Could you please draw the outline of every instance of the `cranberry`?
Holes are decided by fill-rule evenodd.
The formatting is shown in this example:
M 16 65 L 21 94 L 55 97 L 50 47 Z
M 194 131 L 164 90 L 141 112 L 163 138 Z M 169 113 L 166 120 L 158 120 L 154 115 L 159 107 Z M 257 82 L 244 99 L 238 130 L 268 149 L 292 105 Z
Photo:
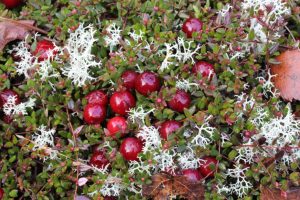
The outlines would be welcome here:
M 104 151 L 97 150 L 99 151 L 95 151 L 92 155 L 90 159 L 90 163 L 92 166 L 96 166 L 98 168 L 103 168 L 107 165 L 109 164 L 109 160 L 107 159 Z
M 11 115 L 7 115 L 3 114 L 2 121 L 3 119 L 3 122 L 7 123 L 5 124 L 9 124 L 13 121 L 13 117 Z
M 106 110 L 105 106 L 104 106 L 100 104 L 87 104 L 84 109 L 84 119 L 86 123 L 91 124 L 99 124 L 104 121 L 104 120 L 106 116 Z
M 14 91 L 9 89 L 8 89 L 6 90 L 5 90 L 1 92 L 0 93 L 0 108 L 2 108 L 5 103 L 7 103 L 9 97 L 11 96 L 15 96 L 16 98 L 16 104 L 19 104 L 21 102 L 20 99 L 19 95 Z
M 213 157 L 203 157 L 205 158 L 201 158 L 206 162 L 198 168 L 199 171 L 203 177 L 214 177 L 215 169 L 218 161 Z M 212 167 L 215 166 L 215 167 L 213 170 Z
M 0 200 L 3 198 L 4 194 L 4 191 L 1 187 L 0 189 Z
M 182 26 L 182 31 L 186 34 L 187 38 L 191 38 L 193 33 L 196 32 L 201 33 L 203 25 L 203 22 L 196 18 L 190 18 L 186 20 Z
M 51 54 L 51 52 L 55 47 L 53 43 L 53 42 L 46 40 L 42 40 L 38 42 L 37 41 L 37 45 L 35 51 L 32 53 L 33 55 L 38 57 L 38 61 L 42 61 L 48 59 L 49 55 Z M 55 54 L 56 54 L 56 52 L 52 52 Z
M 203 78 L 204 77 L 208 77 L 211 73 L 213 75 L 215 73 L 214 68 L 215 67 L 211 64 L 207 62 L 203 61 L 199 61 L 193 66 L 192 71 L 195 75 L 201 74 Z
M 106 196 L 105 195 L 104 200 L 117 200 L 117 198 L 113 196 Z
M 114 137 L 116 133 L 121 133 L 121 137 L 122 135 L 123 137 L 126 132 L 127 128 L 127 123 L 125 118 L 124 117 L 116 116 L 109 120 L 107 124 L 107 128 L 109 132 L 107 135 L 108 136 L 112 136 Z
M 159 78 L 155 73 L 151 72 L 143 72 L 142 74 L 138 75 L 138 76 L 135 83 L 135 89 L 141 94 L 145 96 L 149 94 L 150 93 L 157 91 L 160 89 L 160 82 Z
M 106 94 L 102 91 L 100 90 L 96 90 L 91 92 L 84 98 L 86 98 L 88 103 L 90 104 L 91 103 L 97 103 L 101 105 L 106 106 L 108 102 L 108 98 Z
M 201 174 L 200 173 L 197 169 L 186 169 L 182 171 L 183 174 L 189 181 L 194 182 L 200 181 L 202 178 Z
M 188 93 L 183 90 L 177 90 L 176 93 L 168 103 L 168 106 L 175 111 L 179 112 L 183 112 L 184 110 L 184 108 L 188 108 L 189 107 L 191 103 L 191 99 L 189 93 Z
M 110 101 L 110 105 L 113 111 L 118 114 L 123 115 L 125 115 L 128 110 L 133 107 L 135 107 L 136 103 L 134 96 L 129 92 L 127 91 L 123 91 L 119 92 L 116 92 L 111 96 Z
M 21 6 L 22 0 L 1 0 L 0 2 L 2 2 L 6 7 L 7 8 L 11 9 L 19 6 L 20 4 Z
M 160 135 L 163 139 L 167 140 L 169 135 L 175 132 L 176 132 L 176 130 L 180 128 L 183 125 L 179 122 L 174 120 L 168 120 L 170 121 L 166 121 L 161 124 L 159 131 Z
M 142 150 L 143 146 L 142 142 L 138 139 L 134 137 L 130 137 L 125 139 L 124 139 L 121 144 L 120 148 L 120 152 L 124 158 L 125 159 L 129 161 L 137 160 L 138 155 Z
M 123 85 L 128 89 L 134 89 L 135 87 L 135 82 L 139 74 L 137 72 L 130 70 L 126 70 L 128 71 L 124 71 L 121 76 L 122 82 L 123 80 Z

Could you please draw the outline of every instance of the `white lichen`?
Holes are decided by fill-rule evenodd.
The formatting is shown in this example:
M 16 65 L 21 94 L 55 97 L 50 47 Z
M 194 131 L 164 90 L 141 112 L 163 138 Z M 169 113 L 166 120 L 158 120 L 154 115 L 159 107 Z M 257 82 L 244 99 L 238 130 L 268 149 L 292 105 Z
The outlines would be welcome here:
M 3 110 L 5 114 L 9 116 L 12 115 L 17 115 L 21 114 L 23 115 L 27 115 L 27 109 L 32 109 L 35 105 L 35 103 L 36 99 L 32 98 L 31 98 L 26 102 L 24 102 L 17 104 L 17 97 L 15 96 L 9 96 L 6 103 L 3 106 Z
M 96 31 L 92 25 L 85 26 L 81 23 L 78 28 L 73 32 L 69 31 L 70 35 L 66 45 L 64 48 L 69 54 L 69 63 L 66 64 L 62 70 L 63 74 L 67 76 L 70 80 L 71 79 L 73 84 L 79 86 L 79 87 L 84 85 L 88 82 L 95 79 L 90 75 L 90 71 L 92 67 L 101 66 L 101 61 L 97 62 L 94 59 L 95 56 L 91 53 L 93 45 L 98 39 L 95 38 L 94 35 Z
M 32 136 L 32 141 L 34 145 L 33 150 L 42 150 L 46 148 L 44 147 L 54 147 L 54 135 L 56 131 L 55 129 L 51 129 L 47 130 L 46 126 L 42 125 L 41 126 L 37 128 L 37 130 Z
M 206 147 L 209 144 L 213 142 L 213 135 L 216 130 L 216 128 L 211 126 L 208 121 L 211 117 L 212 116 L 210 116 L 206 118 L 204 122 L 201 126 L 197 126 L 196 124 L 195 128 L 197 129 L 196 137 L 195 135 L 191 142 L 192 144 L 197 145 L 202 147 Z
M 249 168 L 240 168 L 242 167 L 238 165 L 233 169 L 228 169 L 226 175 L 225 173 L 225 177 L 229 177 L 233 180 L 235 180 L 235 182 L 228 184 L 230 185 L 223 184 L 217 185 L 218 193 L 224 193 L 222 192 L 229 194 L 235 194 L 240 198 L 241 198 L 246 195 L 249 190 L 252 189 L 253 185 L 248 181 L 246 176 L 245 173 L 248 169 Z
M 166 43 L 164 44 L 165 48 L 165 49 L 159 52 L 159 54 L 164 53 L 165 53 L 165 57 L 160 67 L 161 72 L 162 71 L 169 68 L 170 65 L 175 64 L 173 65 L 178 65 L 178 62 L 183 63 L 187 62 L 189 59 L 193 65 L 195 63 L 194 56 L 194 55 L 198 53 L 198 51 L 201 47 L 202 46 L 198 45 L 194 48 L 192 47 L 193 41 L 185 41 L 183 37 L 179 37 L 176 42 L 172 43 L 174 44 Z
M 153 170 L 154 166 L 148 163 L 149 162 L 142 161 L 139 157 L 139 161 L 129 161 L 129 167 L 128 171 L 130 173 L 128 174 L 135 175 L 136 173 L 147 174 L 150 176 L 153 174 L 151 173 Z
M 107 34 L 108 35 L 104 37 L 104 38 L 106 45 L 110 47 L 110 51 L 112 52 L 113 48 L 119 44 L 120 44 L 120 40 L 122 39 L 121 32 L 122 34 L 122 30 L 114 23 L 113 23 L 106 28 Z
M 142 124 L 145 124 L 145 120 L 146 116 L 155 111 L 155 109 L 153 108 L 146 111 L 142 106 L 140 106 L 136 108 L 130 108 L 128 112 L 128 119 L 134 123 L 138 122 L 136 121 L 142 122 Z
M 186 92 L 192 90 L 194 88 L 198 89 L 199 88 L 199 84 L 198 83 L 190 82 L 189 80 L 185 79 L 181 79 L 180 81 L 180 79 L 176 81 L 176 88 L 179 89 L 186 91 Z
M 143 152 L 145 153 L 149 151 L 151 152 L 152 151 L 161 148 L 161 140 L 159 132 L 157 128 L 153 126 L 143 126 L 139 131 L 136 136 L 144 141 Z
M 271 97 L 277 97 L 279 95 L 279 91 L 276 88 L 273 82 L 272 83 L 272 78 L 277 76 L 278 75 L 273 75 L 270 73 L 270 69 L 266 72 L 268 73 L 264 73 L 262 74 L 266 74 L 267 78 L 267 79 L 263 76 L 257 77 L 257 79 L 262 85 L 263 92 L 264 96 L 268 98 L 270 93 L 271 95 Z

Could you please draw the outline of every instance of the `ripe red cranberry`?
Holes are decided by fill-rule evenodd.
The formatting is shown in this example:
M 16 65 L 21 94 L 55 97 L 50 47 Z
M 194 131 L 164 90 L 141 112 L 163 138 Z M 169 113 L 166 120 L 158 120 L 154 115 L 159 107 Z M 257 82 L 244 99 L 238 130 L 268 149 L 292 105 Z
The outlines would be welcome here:
M 103 122 L 106 117 L 106 107 L 100 104 L 87 104 L 84 109 L 84 121 L 89 124 L 99 124 Z
M 129 137 L 125 139 L 122 142 L 119 150 L 122 155 L 126 161 L 127 160 L 130 161 L 137 160 L 138 155 L 142 150 L 143 146 L 142 142 L 138 139 L 134 137 Z
M 216 167 L 218 160 L 217 162 L 216 158 L 212 157 L 203 157 L 205 158 L 201 158 L 206 162 L 198 168 L 199 171 L 203 177 L 214 177 L 215 169 L 216 171 Z M 214 169 L 210 168 L 214 166 Z
M 7 115 L 3 114 L 2 118 L 3 122 L 7 123 L 5 124 L 9 124 L 13 121 L 13 117 L 11 115 Z
M 38 61 L 42 61 L 48 59 L 49 55 L 51 52 L 55 47 L 53 43 L 53 42 L 46 40 L 42 40 L 38 42 L 37 41 L 37 45 L 35 51 L 32 53 L 33 55 L 38 57 Z M 56 52 L 52 52 L 55 54 L 56 54 Z
M 187 38 L 191 38 L 193 33 L 196 32 L 201 33 L 203 25 L 203 22 L 196 18 L 191 18 L 187 19 L 183 24 L 182 27 L 182 31 L 186 34 Z
M 201 74 L 203 78 L 204 77 L 208 77 L 211 74 L 215 74 L 214 67 L 213 65 L 207 62 L 203 61 L 199 61 L 193 66 L 192 71 L 195 75 Z
M 160 82 L 159 78 L 155 73 L 151 72 L 144 72 L 139 75 L 138 76 L 135 83 L 135 89 L 141 94 L 145 96 L 149 94 L 150 93 L 157 91 L 160 89 Z
M 99 151 L 95 151 L 92 155 L 90 159 L 90 164 L 97 167 L 98 168 L 103 168 L 107 165 L 109 164 L 109 160 L 107 159 L 104 151 L 103 151 L 97 150 Z
M 9 89 L 7 89 L 1 92 L 0 93 L 0 108 L 2 108 L 5 103 L 7 103 L 9 97 L 11 96 L 15 96 L 16 98 L 16 104 L 19 104 L 21 102 L 20 99 L 19 95 L 14 91 Z
M 1 0 L 0 2 L 4 4 L 6 7 L 7 8 L 11 9 L 17 7 L 22 4 L 22 0 Z
M 134 89 L 135 87 L 135 82 L 139 74 L 137 72 L 130 70 L 126 70 L 128 71 L 124 71 L 121 76 L 122 82 L 123 80 L 123 85 L 128 89 Z
M 101 105 L 106 106 L 108 103 L 108 99 L 107 95 L 102 91 L 100 90 L 96 90 L 91 92 L 85 97 L 87 100 L 88 104 L 93 103 L 97 103 Z
M 189 181 L 194 182 L 200 181 L 202 178 L 201 174 L 200 173 L 197 169 L 186 169 L 182 171 L 183 174 Z
M 113 196 L 106 196 L 105 195 L 104 200 L 117 200 L 117 198 Z
M 121 133 L 121 136 L 124 136 L 126 132 L 127 128 L 127 122 L 125 118 L 123 117 L 117 116 L 110 119 L 107 124 L 107 128 L 109 132 L 109 133 L 105 135 L 114 137 L 116 133 Z
M 4 194 L 4 191 L 1 187 L 0 189 L 0 200 L 3 198 Z
M 177 90 L 175 94 L 173 95 L 172 99 L 168 102 L 168 106 L 175 111 L 179 112 L 183 112 L 184 110 L 184 108 L 188 108 L 189 107 L 191 103 L 191 99 L 189 93 L 188 93 L 183 90 Z
M 169 120 L 164 122 L 163 122 L 160 127 L 159 130 L 160 136 L 165 140 L 167 140 L 169 135 L 175 132 L 176 132 L 176 130 L 180 128 L 183 125 L 179 122 L 174 120 Z
M 117 92 L 113 93 L 113 94 L 110 99 L 110 105 L 112 110 L 116 113 L 121 115 L 125 115 L 128 110 L 133 107 L 135 107 L 136 103 L 134 96 L 129 92 L 127 91 L 120 91 L 122 92 Z

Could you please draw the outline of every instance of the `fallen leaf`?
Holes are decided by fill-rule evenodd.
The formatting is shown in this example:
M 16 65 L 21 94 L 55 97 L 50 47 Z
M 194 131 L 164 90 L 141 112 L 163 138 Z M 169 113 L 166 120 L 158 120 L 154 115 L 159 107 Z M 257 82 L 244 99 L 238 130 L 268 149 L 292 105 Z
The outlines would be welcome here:
M 288 101 L 292 101 L 293 99 L 298 100 L 300 100 L 300 51 L 298 50 L 292 50 L 290 51 L 286 51 L 281 54 L 277 57 L 276 58 L 276 62 L 277 60 L 278 64 L 272 64 L 271 67 L 271 74 L 273 75 L 278 74 L 274 77 L 272 81 L 273 81 L 275 86 L 279 91 L 282 98 Z
M 143 195 L 148 197 L 152 197 L 155 200 L 169 200 L 176 196 L 189 200 L 199 200 L 204 199 L 204 188 L 202 184 L 200 183 L 195 183 L 190 181 L 183 176 L 172 176 L 164 173 L 160 173 L 152 176 L 152 184 L 150 185 L 144 185 L 143 188 Z
M 260 199 L 263 200 L 300 200 L 300 188 L 298 187 L 292 188 L 287 191 L 283 191 L 279 189 L 266 187 L 262 186 L 260 189 L 261 191 L 261 195 Z
M 78 186 L 82 186 L 86 184 L 88 180 L 87 178 L 83 177 L 78 179 L 78 184 L 77 182 Z
M 2 50 L 6 45 L 8 43 L 15 40 L 22 40 L 29 34 L 30 30 L 29 28 L 12 22 L 2 21 L 4 22 L 0 22 L 0 50 Z M 34 21 L 28 20 L 21 20 L 20 23 L 30 25 L 32 26 L 34 23 Z

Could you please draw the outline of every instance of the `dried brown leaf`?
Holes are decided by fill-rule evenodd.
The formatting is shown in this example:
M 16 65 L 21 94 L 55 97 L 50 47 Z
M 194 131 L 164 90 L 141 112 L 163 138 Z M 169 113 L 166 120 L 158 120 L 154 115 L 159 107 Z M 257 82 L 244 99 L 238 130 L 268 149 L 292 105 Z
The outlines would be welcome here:
M 294 50 L 290 51 L 286 51 L 284 52 L 276 58 L 276 61 L 281 64 L 273 64 L 271 67 L 271 72 L 273 75 L 277 74 L 277 76 L 273 78 L 274 84 L 275 86 L 279 91 L 282 98 L 289 101 L 292 101 L 293 99 L 300 100 L 300 67 L 299 69 L 300 61 L 300 51 L 298 50 Z
M 266 187 L 262 186 L 260 189 L 261 191 L 261 195 L 260 199 L 263 200 L 300 200 L 300 189 L 299 187 L 295 188 L 293 188 L 285 192 L 283 192 L 279 189 Z
M 8 21 L 2 21 L 4 22 L 0 22 L 0 50 L 2 50 L 6 45 L 8 43 L 15 40 L 22 40 L 29 34 L 30 30 L 27 26 L 22 25 L 18 24 Z M 30 20 L 22 20 L 17 22 L 28 25 L 32 26 L 34 23 L 34 21 Z
M 199 200 L 204 199 L 204 188 L 202 184 L 201 183 L 197 183 L 191 182 L 188 180 L 183 176 L 172 176 L 167 174 L 161 173 L 162 174 L 157 174 L 152 176 L 152 184 L 150 185 L 144 185 L 143 188 L 143 195 L 149 197 L 151 197 L 155 200 L 168 200 L 172 198 L 172 196 L 179 196 L 186 199 L 191 200 Z

